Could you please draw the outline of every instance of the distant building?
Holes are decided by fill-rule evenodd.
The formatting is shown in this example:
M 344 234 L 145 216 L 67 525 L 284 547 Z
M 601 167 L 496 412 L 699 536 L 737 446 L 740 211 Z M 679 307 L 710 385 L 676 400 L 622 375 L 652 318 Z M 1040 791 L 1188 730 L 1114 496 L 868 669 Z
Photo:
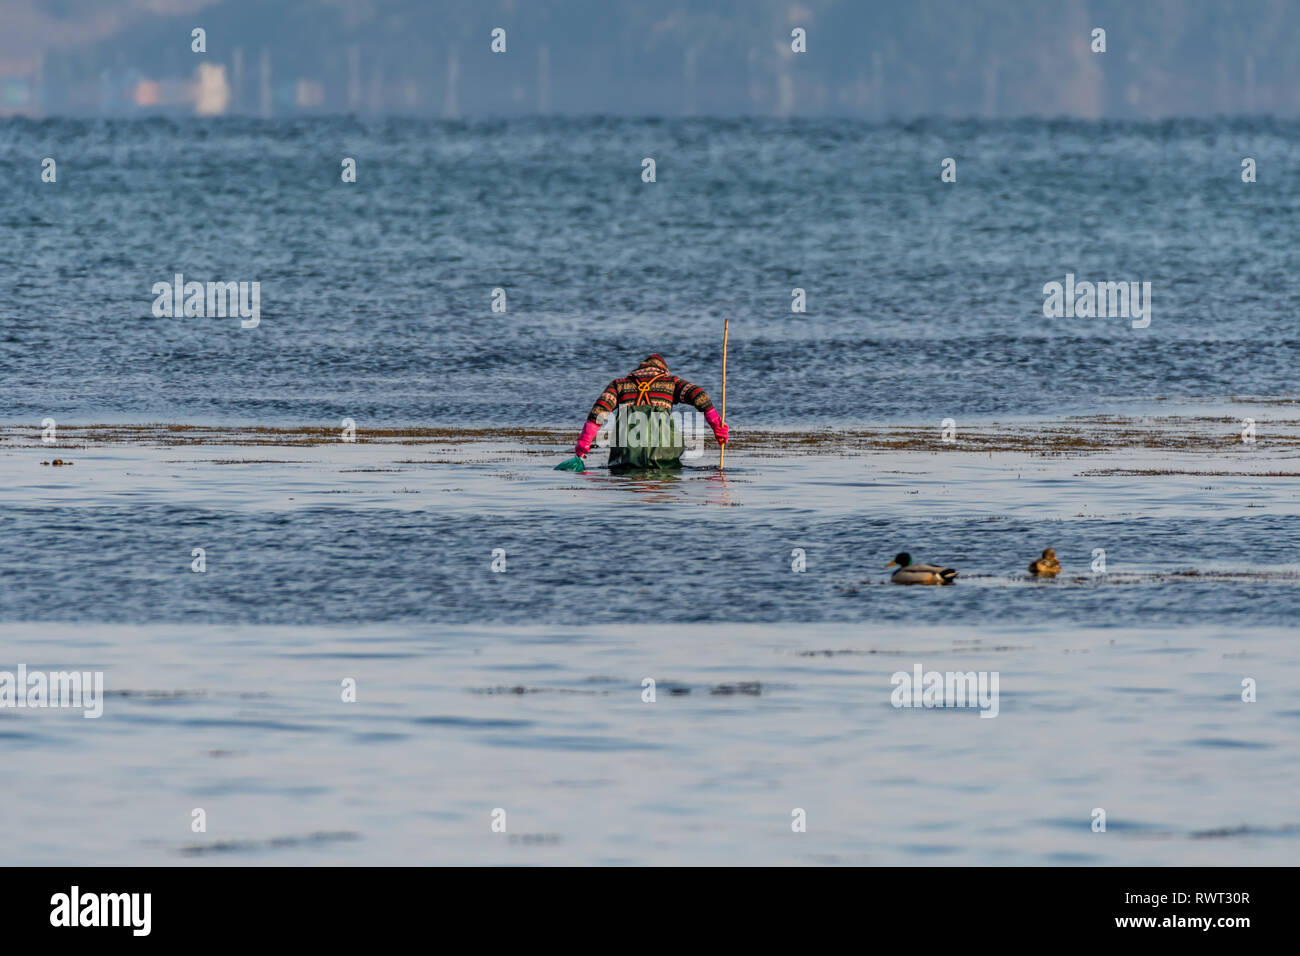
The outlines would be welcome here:
M 161 105 L 161 87 L 158 81 L 141 79 L 137 84 L 133 95 L 133 99 L 137 107 L 148 109 Z
M 0 60 L 0 116 L 39 116 L 42 112 L 42 82 L 44 62 L 42 55 L 38 54 L 31 58 L 10 61 Z
M 0 115 L 34 115 L 34 99 L 30 82 L 26 77 L 6 77 L 0 83 Z
M 226 76 L 226 67 L 222 64 L 200 63 L 197 68 L 196 82 L 194 88 L 194 101 L 196 114 L 202 116 L 210 116 L 223 115 L 227 110 L 232 96 Z
M 323 85 L 319 81 L 301 78 L 297 81 L 295 101 L 297 107 L 305 109 L 315 109 L 323 106 L 325 99 L 325 93 Z

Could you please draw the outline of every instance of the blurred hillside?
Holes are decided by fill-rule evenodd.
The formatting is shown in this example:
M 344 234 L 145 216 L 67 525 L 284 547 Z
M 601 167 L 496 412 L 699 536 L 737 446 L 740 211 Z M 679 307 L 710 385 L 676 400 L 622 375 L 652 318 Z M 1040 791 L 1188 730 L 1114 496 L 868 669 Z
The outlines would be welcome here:
M 639 4 L 621 0 L 6 0 L 0 15 L 0 112 L 36 115 L 243 114 L 276 116 L 327 112 L 479 117 L 556 112 L 631 115 L 845 115 L 876 118 L 928 115 L 1138 118 L 1227 114 L 1300 115 L 1300 3 L 1289 0 L 1070 0 L 671 0 Z M 807 53 L 791 52 L 791 29 L 807 30 Z M 1090 32 L 1106 29 L 1107 53 L 1090 52 Z M 191 29 L 206 30 L 206 53 L 191 52 Z M 506 53 L 491 53 L 491 31 L 506 30 Z

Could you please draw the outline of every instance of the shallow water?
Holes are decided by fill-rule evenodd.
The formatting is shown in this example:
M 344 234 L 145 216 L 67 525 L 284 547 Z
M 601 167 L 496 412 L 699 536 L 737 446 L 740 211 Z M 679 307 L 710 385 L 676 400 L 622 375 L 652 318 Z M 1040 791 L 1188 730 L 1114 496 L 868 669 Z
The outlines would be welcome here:
M 599 467 L 579 476 L 551 469 L 567 452 L 460 446 L 451 465 L 445 448 L 334 443 L 311 447 L 151 447 L 103 445 L 63 451 L 76 464 L 58 469 L 38 465 L 56 453 L 37 446 L 0 452 L 0 538 L 8 542 L 0 566 L 0 618 L 130 622 L 177 621 L 272 624 L 440 621 L 471 624 L 756 622 L 1061 623 L 1094 626 L 1214 624 L 1233 626 L 1290 624 L 1300 595 L 1300 489 L 1294 479 L 1250 475 L 1295 466 L 1263 451 L 1168 457 L 1134 451 L 1066 458 L 921 452 L 849 456 L 757 456 L 733 450 L 723 478 L 711 454 L 671 478 L 614 478 Z M 932 594 L 889 586 L 885 564 L 899 551 L 959 568 L 962 586 Z M 1055 546 L 1065 572 L 1054 582 L 1029 581 L 1026 566 L 1046 546 Z M 1105 475 L 1116 466 L 1230 472 L 1225 475 Z M 206 550 L 204 574 L 189 571 L 194 547 Z M 1093 573 L 1096 549 L 1105 550 L 1105 573 Z M 505 573 L 491 571 L 497 549 L 504 551 Z
M 884 625 L 649 625 L 629 617 L 623 627 L 320 626 L 276 628 L 214 625 L 0 627 L 0 638 L 34 665 L 72 659 L 101 669 L 117 691 L 98 721 L 60 712 L 0 716 L 5 751 L 22 767 L 4 804 L 8 863 L 447 863 L 1290 864 L 1297 850 L 1294 688 L 1300 672 L 1292 631 L 1201 626 L 1175 630 Z M 897 710 L 889 704 L 891 673 L 926 668 L 1000 672 L 1000 713 L 988 720 L 971 710 Z M 1241 678 L 1259 680 L 1259 703 L 1240 702 Z M 340 683 L 357 680 L 358 701 L 341 703 Z M 189 830 L 195 807 L 206 811 L 207 833 Z M 655 703 L 642 702 L 642 680 L 657 680 Z M 506 810 L 506 833 L 491 832 L 492 812 Z M 1090 829 L 1096 808 L 1107 811 L 1106 833 Z M 795 809 L 806 811 L 807 832 L 790 830 Z
M 1290 863 L 1295 857 L 1300 506 L 1294 372 L 1300 353 L 1293 233 L 1300 184 L 1283 174 L 1296 124 L 674 122 L 559 119 L 488 124 L 0 121 L 0 259 L 13 279 L 0 310 L 0 667 L 103 670 L 105 716 L 0 708 L 0 749 L 15 768 L 0 820 L 6 863 L 778 863 L 989 864 Z M 1112 442 L 1087 455 L 1022 441 L 1002 450 L 854 447 L 735 444 L 720 477 L 710 453 L 670 480 L 632 480 L 551 470 L 570 450 L 533 441 L 370 443 L 366 435 L 404 424 L 576 429 L 603 384 L 652 350 L 718 396 L 720 319 L 732 317 L 727 416 L 736 428 L 848 426 L 1035 430 L 1068 415 L 1186 415 L 1194 450 Z M 1154 282 L 1153 324 L 1042 318 L 1042 285 L 1070 271 L 1082 278 Z M 191 279 L 263 282 L 261 321 L 152 318 L 150 287 L 179 271 Z M 915 667 L 1000 674 L 1000 713 L 891 707 L 891 676 Z M 221 423 L 230 445 L 100 440 L 75 430 L 97 422 Z M 335 427 L 353 417 L 363 441 L 241 445 L 239 432 L 281 425 Z M 960 569 L 953 588 L 894 588 L 883 565 L 899 551 Z M 1065 565 L 1059 580 L 1033 581 L 1024 568 L 1047 545 Z M 31 175 L 43 155 L 60 157 L 56 186 Z M 939 159 L 958 157 L 959 184 L 938 183 Z M 343 155 L 359 158 L 355 187 L 337 181 Z M 1241 155 L 1259 160 L 1260 183 L 1239 182 Z M 659 157 L 659 183 L 639 182 L 642 156 Z M 1258 445 L 1235 440 L 1245 416 L 1259 422 Z M 56 418 L 62 441 L 40 444 L 42 418 Z M 793 287 L 808 290 L 808 314 L 789 313 Z M 509 312 L 488 311 L 496 286 L 508 290 Z M 507 833 L 491 832 L 492 809 L 507 810 Z M 207 811 L 207 832 L 190 831 L 192 809 Z M 791 832 L 793 809 L 807 811 L 807 833 Z M 341 702 L 343 679 L 357 680 L 357 702 Z
M 919 864 L 1290 863 L 1297 849 L 1295 688 L 1300 665 L 1292 624 L 1300 577 L 1293 555 L 1299 498 L 1293 480 L 1255 477 L 1079 477 L 1105 464 L 1152 465 L 1136 452 L 1065 459 L 928 453 L 766 458 L 733 452 L 725 479 L 701 464 L 673 480 L 638 481 L 551 471 L 551 458 L 498 447 L 458 448 L 463 464 L 445 464 L 447 449 L 338 443 L 308 447 L 86 445 L 69 468 L 41 467 L 51 452 L 36 445 L 0 453 L 1 615 L 6 667 L 103 670 L 109 695 L 98 721 L 70 712 L 0 711 L 0 740 L 25 769 L 5 813 L 12 861 L 39 863 L 844 863 Z M 891 707 L 891 674 L 922 669 L 998 672 L 999 714 Z M 882 565 L 901 547 L 964 572 L 951 588 L 893 588 Z M 1022 568 L 1044 543 L 1055 544 L 1066 570 L 1058 581 L 1030 581 Z M 1186 469 L 1245 468 L 1240 456 L 1179 455 Z M 1092 548 L 1107 549 L 1107 574 L 1091 573 Z M 190 571 L 192 547 L 206 549 L 206 572 Z M 343 679 L 357 680 L 358 702 L 341 702 Z M 207 832 L 189 831 L 193 808 L 207 812 Z M 1258 682 L 1258 703 L 1241 701 L 1243 679 Z M 490 830 L 494 809 L 507 810 L 507 833 Z M 1107 832 L 1090 830 L 1094 808 L 1107 810 Z M 806 811 L 807 833 L 790 832 L 794 809 Z M 641 701 L 644 678 L 658 682 L 655 703 Z M 805 549 L 806 571 L 792 570 L 792 549 Z M 493 548 L 505 549 L 505 571 L 492 571 Z

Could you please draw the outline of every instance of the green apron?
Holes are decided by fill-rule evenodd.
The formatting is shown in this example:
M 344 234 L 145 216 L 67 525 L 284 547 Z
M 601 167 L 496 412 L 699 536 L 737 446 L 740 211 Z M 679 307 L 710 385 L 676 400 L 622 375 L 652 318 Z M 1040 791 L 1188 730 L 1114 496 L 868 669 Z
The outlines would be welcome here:
M 669 410 L 646 405 L 622 405 L 617 408 L 615 424 L 610 436 L 609 468 L 614 471 L 677 469 L 681 467 L 681 457 L 686 450 L 680 422 Z

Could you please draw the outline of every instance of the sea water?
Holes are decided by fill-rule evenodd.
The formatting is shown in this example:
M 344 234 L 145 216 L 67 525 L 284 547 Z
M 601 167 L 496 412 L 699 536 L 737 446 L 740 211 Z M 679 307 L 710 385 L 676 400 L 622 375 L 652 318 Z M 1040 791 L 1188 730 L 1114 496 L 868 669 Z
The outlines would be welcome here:
M 12 426 L 0 448 L 0 667 L 103 672 L 105 714 L 0 708 L 0 746 L 16 772 L 0 811 L 8 863 L 1287 863 L 1296 857 L 1299 505 L 1294 454 L 1269 446 L 1269 421 L 1296 417 L 1295 179 L 1278 173 L 1297 130 L 1271 121 L 1163 124 L 546 120 L 473 124 L 323 120 L 275 123 L 3 121 L 0 252 L 11 280 L 0 309 L 0 424 Z M 721 478 L 710 454 L 675 477 L 637 481 L 551 471 L 571 449 L 476 443 L 458 449 L 367 445 L 366 429 L 423 424 L 579 426 L 603 385 L 652 351 L 719 400 L 721 319 L 731 317 L 727 418 L 739 437 Z M 1255 445 L 1190 456 L 1134 448 L 1085 457 L 907 451 L 862 455 L 745 453 L 744 429 L 863 424 L 962 429 L 1016 417 L 1159 412 L 1173 400 L 1201 399 L 1219 418 L 1203 427 L 1235 436 L 1242 396 L 1270 396 Z M 236 430 L 352 421 L 363 441 L 302 446 L 40 443 L 44 419 L 61 428 L 98 422 L 220 423 Z M 1151 320 L 1044 315 L 1044 285 L 1066 277 L 1151 283 Z M 244 329 L 238 316 L 155 317 L 153 287 L 178 273 L 199 282 L 260 283 L 260 323 Z M 892 675 L 923 670 L 998 673 L 998 717 L 965 708 L 894 708 Z M 883 565 L 899 551 L 960 569 L 953 588 L 893 588 Z M 1053 545 L 1065 569 L 1057 581 L 1028 580 L 1027 563 Z M 58 183 L 39 182 L 44 155 L 59 156 Z M 1260 182 L 1240 182 L 1244 155 L 1260 161 Z M 357 183 L 339 181 L 342 157 L 358 158 Z M 640 181 L 643 156 L 658 158 L 657 183 Z M 938 178 L 946 156 L 957 157 L 957 183 Z

